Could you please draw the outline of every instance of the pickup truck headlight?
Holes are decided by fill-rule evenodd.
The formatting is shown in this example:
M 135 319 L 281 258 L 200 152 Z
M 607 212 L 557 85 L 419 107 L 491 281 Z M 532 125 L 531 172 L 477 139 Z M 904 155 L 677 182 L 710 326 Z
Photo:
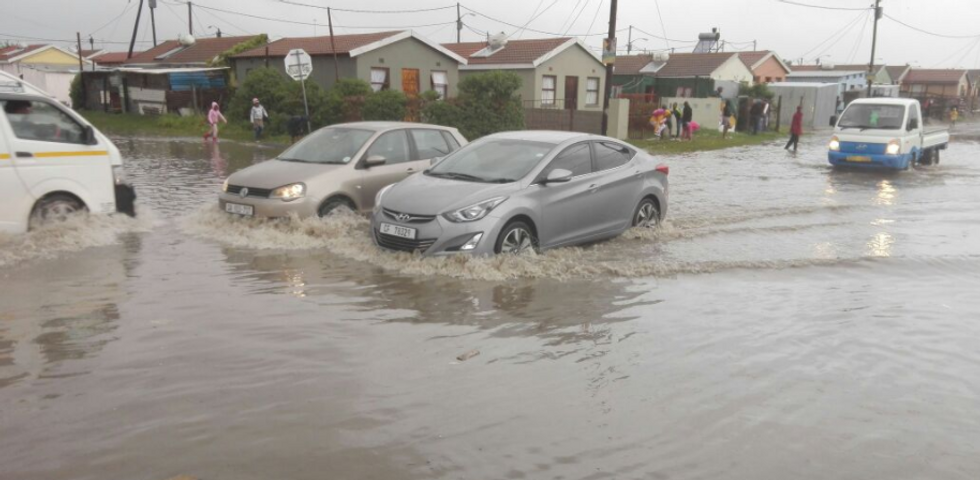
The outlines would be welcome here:
M 839 139 L 835 136 L 833 137 L 832 137 L 829 143 L 829 149 L 832 151 L 839 151 L 840 149 L 840 144 Z
M 505 201 L 508 197 L 496 197 L 443 215 L 448 220 L 457 223 L 461 223 L 477 221 L 483 218 L 495 208 Z
M 287 202 L 304 197 L 306 188 L 304 183 L 296 183 L 287 185 L 274 189 L 269 198 L 278 198 Z
M 889 155 L 898 155 L 901 151 L 901 143 L 897 140 L 891 140 L 886 147 L 885 153 Z

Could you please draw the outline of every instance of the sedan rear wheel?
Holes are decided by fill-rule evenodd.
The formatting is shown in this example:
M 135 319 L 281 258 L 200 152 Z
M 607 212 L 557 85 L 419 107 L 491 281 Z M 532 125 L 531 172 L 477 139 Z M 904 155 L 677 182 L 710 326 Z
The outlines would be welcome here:
M 660 214 L 655 202 L 649 198 L 645 198 L 637 206 L 633 219 L 632 226 L 642 228 L 654 228 L 658 226 L 660 221 Z
M 537 243 L 532 230 L 527 224 L 521 221 L 516 221 L 507 225 L 500 234 L 495 245 L 495 252 L 499 254 L 521 254 L 536 249 Z

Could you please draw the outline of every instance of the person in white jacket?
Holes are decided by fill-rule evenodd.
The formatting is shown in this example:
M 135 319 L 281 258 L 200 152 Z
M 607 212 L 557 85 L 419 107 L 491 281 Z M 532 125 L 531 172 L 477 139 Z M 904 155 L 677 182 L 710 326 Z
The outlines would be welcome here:
M 253 98 L 252 102 L 253 104 L 250 114 L 250 121 L 252 123 L 256 141 L 260 138 L 264 128 L 264 122 L 268 115 L 267 111 L 265 109 L 261 104 L 258 98 Z

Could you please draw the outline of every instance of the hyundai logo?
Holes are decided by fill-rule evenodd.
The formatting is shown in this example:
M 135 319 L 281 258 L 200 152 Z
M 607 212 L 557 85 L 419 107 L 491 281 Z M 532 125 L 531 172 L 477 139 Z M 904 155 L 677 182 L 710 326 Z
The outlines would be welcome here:
M 396 220 L 403 222 L 407 222 L 408 221 L 412 218 L 410 215 L 404 213 L 400 213 L 396 215 L 395 216 Z
M 240 197 L 244 198 L 247 197 L 249 191 L 247 187 L 243 187 L 240 191 L 239 193 Z

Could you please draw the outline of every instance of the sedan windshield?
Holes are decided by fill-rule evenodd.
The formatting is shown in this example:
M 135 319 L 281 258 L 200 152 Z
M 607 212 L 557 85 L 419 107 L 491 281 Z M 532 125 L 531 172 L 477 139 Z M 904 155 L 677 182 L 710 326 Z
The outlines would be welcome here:
M 288 149 L 277 158 L 282 161 L 328 164 L 345 164 L 351 161 L 355 155 L 374 132 L 367 130 L 335 127 L 337 128 L 327 128 L 316 131 Z
M 900 129 L 903 121 L 905 110 L 904 106 L 894 105 L 858 104 L 851 104 L 844 113 L 838 125 L 839 128 L 878 129 Z
M 427 175 L 468 181 L 504 183 L 515 181 L 527 175 L 556 146 L 549 143 L 507 139 L 495 139 L 468 145 L 445 159 L 432 168 L 426 171 Z

